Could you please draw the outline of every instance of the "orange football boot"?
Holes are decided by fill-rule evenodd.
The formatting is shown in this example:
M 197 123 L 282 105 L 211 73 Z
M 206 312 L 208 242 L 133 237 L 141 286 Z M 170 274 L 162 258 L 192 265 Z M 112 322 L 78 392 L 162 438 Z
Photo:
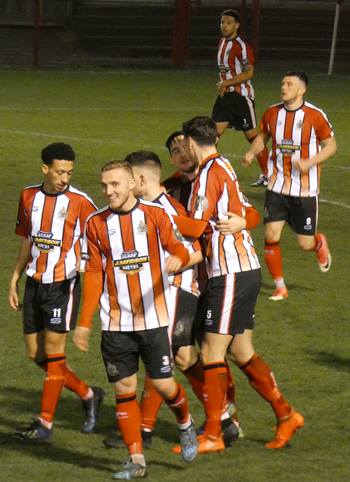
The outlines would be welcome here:
M 330 253 L 328 245 L 326 236 L 325 235 L 321 233 L 317 233 L 315 237 L 318 244 L 318 248 L 316 252 L 319 268 L 322 272 L 326 272 L 330 269 L 332 261 L 331 253 Z
M 276 301 L 280 301 L 284 299 L 288 298 L 288 291 L 286 287 L 282 287 L 284 288 L 276 288 L 273 293 L 269 298 L 269 300 Z
M 277 425 L 276 430 L 275 439 L 265 445 L 266 448 L 275 449 L 283 448 L 291 439 L 296 431 L 304 426 L 304 417 L 299 413 L 293 410 L 292 414 L 287 418 L 280 421 Z
M 213 437 L 202 434 L 197 436 L 198 444 L 198 454 L 201 454 L 219 452 L 225 450 L 225 445 L 222 436 L 218 437 Z M 181 445 L 177 445 L 172 448 L 172 452 L 178 455 L 182 454 L 181 453 Z

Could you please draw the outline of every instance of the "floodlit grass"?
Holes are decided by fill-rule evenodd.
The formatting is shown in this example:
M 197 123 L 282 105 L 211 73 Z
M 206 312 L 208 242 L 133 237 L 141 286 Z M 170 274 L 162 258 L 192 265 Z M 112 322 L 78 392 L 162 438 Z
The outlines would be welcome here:
M 64 392 L 57 411 L 54 440 L 51 445 L 39 446 L 24 445 L 10 438 L 10 434 L 38 412 L 43 374 L 25 358 L 20 316 L 9 309 L 7 303 L 7 288 L 18 246 L 18 238 L 13 234 L 19 193 L 24 186 L 41 182 L 40 151 L 48 143 L 62 140 L 72 144 L 77 153 L 73 185 L 89 193 L 99 206 L 103 205 L 99 182 L 99 166 L 107 160 L 123 158 L 130 151 L 146 148 L 156 151 L 164 162 L 164 177 L 172 171 L 163 143 L 170 132 L 181 127 L 181 122 L 199 114 L 209 114 L 215 97 L 216 74 L 214 69 L 187 71 L 166 70 L 152 71 L 131 70 L 119 71 L 5 71 L 1 72 L 0 96 L 1 228 L 1 345 L 0 454 L 1 460 L 0 481 L 108 481 L 112 472 L 126 457 L 126 451 L 107 450 L 102 447 L 102 437 L 114 427 L 114 401 L 112 389 L 107 382 L 99 352 L 99 330 L 97 320 L 89 354 L 81 354 L 69 341 L 67 349 L 69 364 L 90 384 L 103 386 L 107 393 L 98 433 L 88 436 L 79 433 L 82 415 L 79 401 L 70 393 Z M 323 167 L 319 228 L 327 234 L 335 263 L 328 274 L 320 274 L 313 254 L 306 254 L 297 249 L 295 235 L 286 227 L 282 242 L 286 280 L 290 289 L 290 297 L 280 304 L 267 301 L 273 285 L 263 265 L 263 284 L 257 307 L 255 342 L 257 351 L 269 362 L 284 394 L 305 416 L 305 427 L 293 440 L 291 447 L 281 451 L 267 451 L 263 445 L 273 434 L 274 416 L 268 405 L 250 388 L 244 376 L 236 369 L 239 416 L 247 437 L 223 454 L 199 457 L 192 465 L 185 465 L 170 450 L 176 439 L 176 430 L 171 412 L 162 409 L 153 448 L 146 454 L 149 466 L 149 480 L 157 482 L 174 482 L 182 478 L 193 481 L 224 482 L 231 480 L 237 482 L 344 482 L 350 479 L 349 460 L 350 343 L 348 298 L 349 286 L 349 140 L 348 136 L 350 96 L 348 87 L 349 77 L 337 75 L 330 78 L 317 72 L 309 72 L 311 83 L 307 100 L 325 109 L 334 126 L 338 143 L 338 154 Z M 241 133 L 227 132 L 220 143 L 220 151 L 231 159 L 240 179 L 242 189 L 262 213 L 263 190 L 251 188 L 249 183 L 259 175 L 257 165 L 247 170 L 240 166 L 240 158 L 248 147 Z M 256 75 L 257 109 L 259 116 L 267 106 L 278 101 L 281 71 L 263 71 L 259 68 Z M 192 409 L 197 423 L 202 423 L 202 409 L 190 394 Z M 261 225 L 254 232 L 255 245 L 262 254 L 263 230 Z

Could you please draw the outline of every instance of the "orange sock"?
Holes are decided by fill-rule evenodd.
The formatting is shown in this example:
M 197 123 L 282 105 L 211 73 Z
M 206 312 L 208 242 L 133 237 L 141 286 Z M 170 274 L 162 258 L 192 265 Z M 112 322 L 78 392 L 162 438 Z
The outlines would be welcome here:
M 141 428 L 144 429 L 153 430 L 155 426 L 157 420 L 157 416 L 163 402 L 164 401 L 162 397 L 154 387 L 152 382 L 148 376 L 145 376 L 144 387 L 141 399 L 140 405 L 142 422 L 141 423 Z
M 78 378 L 74 371 L 70 369 L 70 367 L 65 362 L 64 366 L 62 363 L 62 369 L 64 370 L 65 380 L 64 386 L 73 392 L 77 394 L 80 398 L 84 399 L 88 393 L 89 387 L 85 382 Z M 36 361 L 37 365 L 45 371 L 47 371 L 47 359 L 40 361 Z
M 190 418 L 188 402 L 186 394 L 181 384 L 177 383 L 177 389 L 174 397 L 169 400 L 165 400 L 168 406 L 176 416 L 177 423 L 181 425 L 183 424 L 187 424 Z
M 235 396 L 235 382 L 230 368 L 228 363 L 226 363 L 227 371 L 227 382 L 226 401 L 229 403 L 236 403 Z
M 224 361 L 204 365 L 204 381 L 205 379 L 204 393 L 205 407 L 207 420 L 206 421 L 204 434 L 209 436 L 216 437 L 220 436 L 221 432 L 221 418 L 222 410 L 227 390 L 227 368 Z
M 263 175 L 267 176 L 268 171 L 267 167 L 268 159 L 268 151 L 266 147 L 265 147 L 263 151 L 257 156 L 257 158 L 261 171 Z
M 88 393 L 89 391 L 89 386 L 83 381 L 79 378 L 77 376 L 73 370 L 72 371 L 68 365 L 69 364 L 65 364 L 65 374 L 66 380 L 64 386 L 73 392 L 77 394 L 80 398 L 84 399 Z
M 278 279 L 283 278 L 282 256 L 280 247 L 279 242 L 275 243 L 270 243 L 265 240 L 264 254 L 264 258 L 269 271 L 273 279 Z
M 130 455 L 137 454 L 142 454 L 141 420 L 141 413 L 139 405 L 136 398 L 136 392 L 120 395 L 116 395 L 116 418 L 125 444 L 128 448 Z
M 281 419 L 290 415 L 292 408 L 284 398 L 279 390 L 273 374 L 269 366 L 255 353 L 252 358 L 244 366 L 240 366 L 240 368 L 248 378 L 251 385 L 262 397 L 270 403 L 276 415 L 277 419 Z
M 204 380 L 204 374 L 202 361 L 198 357 L 198 360 L 190 367 L 183 372 L 190 384 L 194 393 L 197 397 L 200 402 L 204 404 L 203 394 Z
M 41 402 L 41 411 L 40 418 L 49 423 L 52 423 L 60 395 L 65 382 L 64 366 L 65 366 L 65 354 L 54 354 L 52 355 L 48 355 L 47 360 L 47 374 L 44 383 Z

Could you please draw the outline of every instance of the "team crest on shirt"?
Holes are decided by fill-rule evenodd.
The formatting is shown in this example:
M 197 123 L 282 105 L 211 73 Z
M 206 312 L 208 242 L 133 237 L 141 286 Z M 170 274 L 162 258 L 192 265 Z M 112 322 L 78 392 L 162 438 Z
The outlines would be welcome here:
M 198 195 L 195 202 L 195 209 L 196 211 L 203 212 L 208 208 L 209 204 L 208 200 L 206 196 Z
M 296 129 L 302 129 L 303 125 L 303 121 L 301 120 L 299 120 L 296 125 Z
M 62 241 L 53 238 L 53 233 L 50 232 L 38 231 L 36 235 L 32 237 L 33 243 L 41 252 L 48 253 L 53 250 L 54 250 L 55 247 L 61 247 L 62 245 Z
M 148 228 L 145 222 L 141 221 L 140 222 L 137 228 L 137 234 L 147 234 L 148 230 Z
M 113 260 L 113 266 L 123 273 L 129 275 L 137 273 L 141 271 L 145 263 L 149 263 L 149 256 L 147 255 L 143 256 L 139 256 L 138 250 L 136 250 L 129 252 L 123 252 L 120 259 Z
M 281 143 L 279 144 L 277 144 L 277 148 L 280 149 L 281 153 L 283 154 L 287 154 L 291 155 L 295 152 L 300 150 L 300 145 L 296 145 L 294 144 L 292 139 L 282 139 Z
M 59 211 L 57 215 L 58 219 L 63 220 L 65 220 L 68 212 L 63 206 L 60 211 Z

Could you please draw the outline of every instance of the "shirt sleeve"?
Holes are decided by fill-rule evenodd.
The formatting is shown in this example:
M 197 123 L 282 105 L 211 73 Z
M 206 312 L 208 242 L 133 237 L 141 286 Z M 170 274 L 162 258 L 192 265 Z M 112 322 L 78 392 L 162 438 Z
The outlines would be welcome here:
M 262 118 L 260 122 L 259 128 L 261 133 L 268 135 L 270 135 L 270 131 L 269 118 L 268 111 L 265 111 Z
M 171 254 L 180 258 L 182 262 L 182 267 L 189 263 L 189 253 L 183 242 L 184 238 L 182 236 L 170 214 L 163 210 L 159 210 L 158 219 L 159 234 L 161 243 L 163 248 Z
M 82 260 L 84 263 L 84 271 L 103 271 L 102 257 L 99 246 L 99 242 L 97 233 L 97 229 L 93 221 L 93 219 L 89 219 L 86 223 L 84 236 L 82 246 Z
M 93 203 L 93 202 L 85 198 L 84 197 L 80 206 L 79 218 L 80 224 L 83 228 L 84 227 L 87 219 L 91 214 L 97 210 L 96 206 Z
M 321 142 L 335 135 L 334 134 L 334 133 L 331 125 L 326 116 L 323 112 L 317 112 L 316 115 L 316 134 L 319 142 Z
M 24 199 L 24 193 L 22 192 L 20 196 L 16 223 L 15 233 L 20 236 L 27 238 L 30 234 L 30 214 L 25 206 Z
M 245 52 L 242 48 L 241 64 L 244 66 L 245 66 L 249 65 L 254 66 L 255 60 L 253 51 L 252 47 L 248 44 L 246 42 L 246 47 Z

